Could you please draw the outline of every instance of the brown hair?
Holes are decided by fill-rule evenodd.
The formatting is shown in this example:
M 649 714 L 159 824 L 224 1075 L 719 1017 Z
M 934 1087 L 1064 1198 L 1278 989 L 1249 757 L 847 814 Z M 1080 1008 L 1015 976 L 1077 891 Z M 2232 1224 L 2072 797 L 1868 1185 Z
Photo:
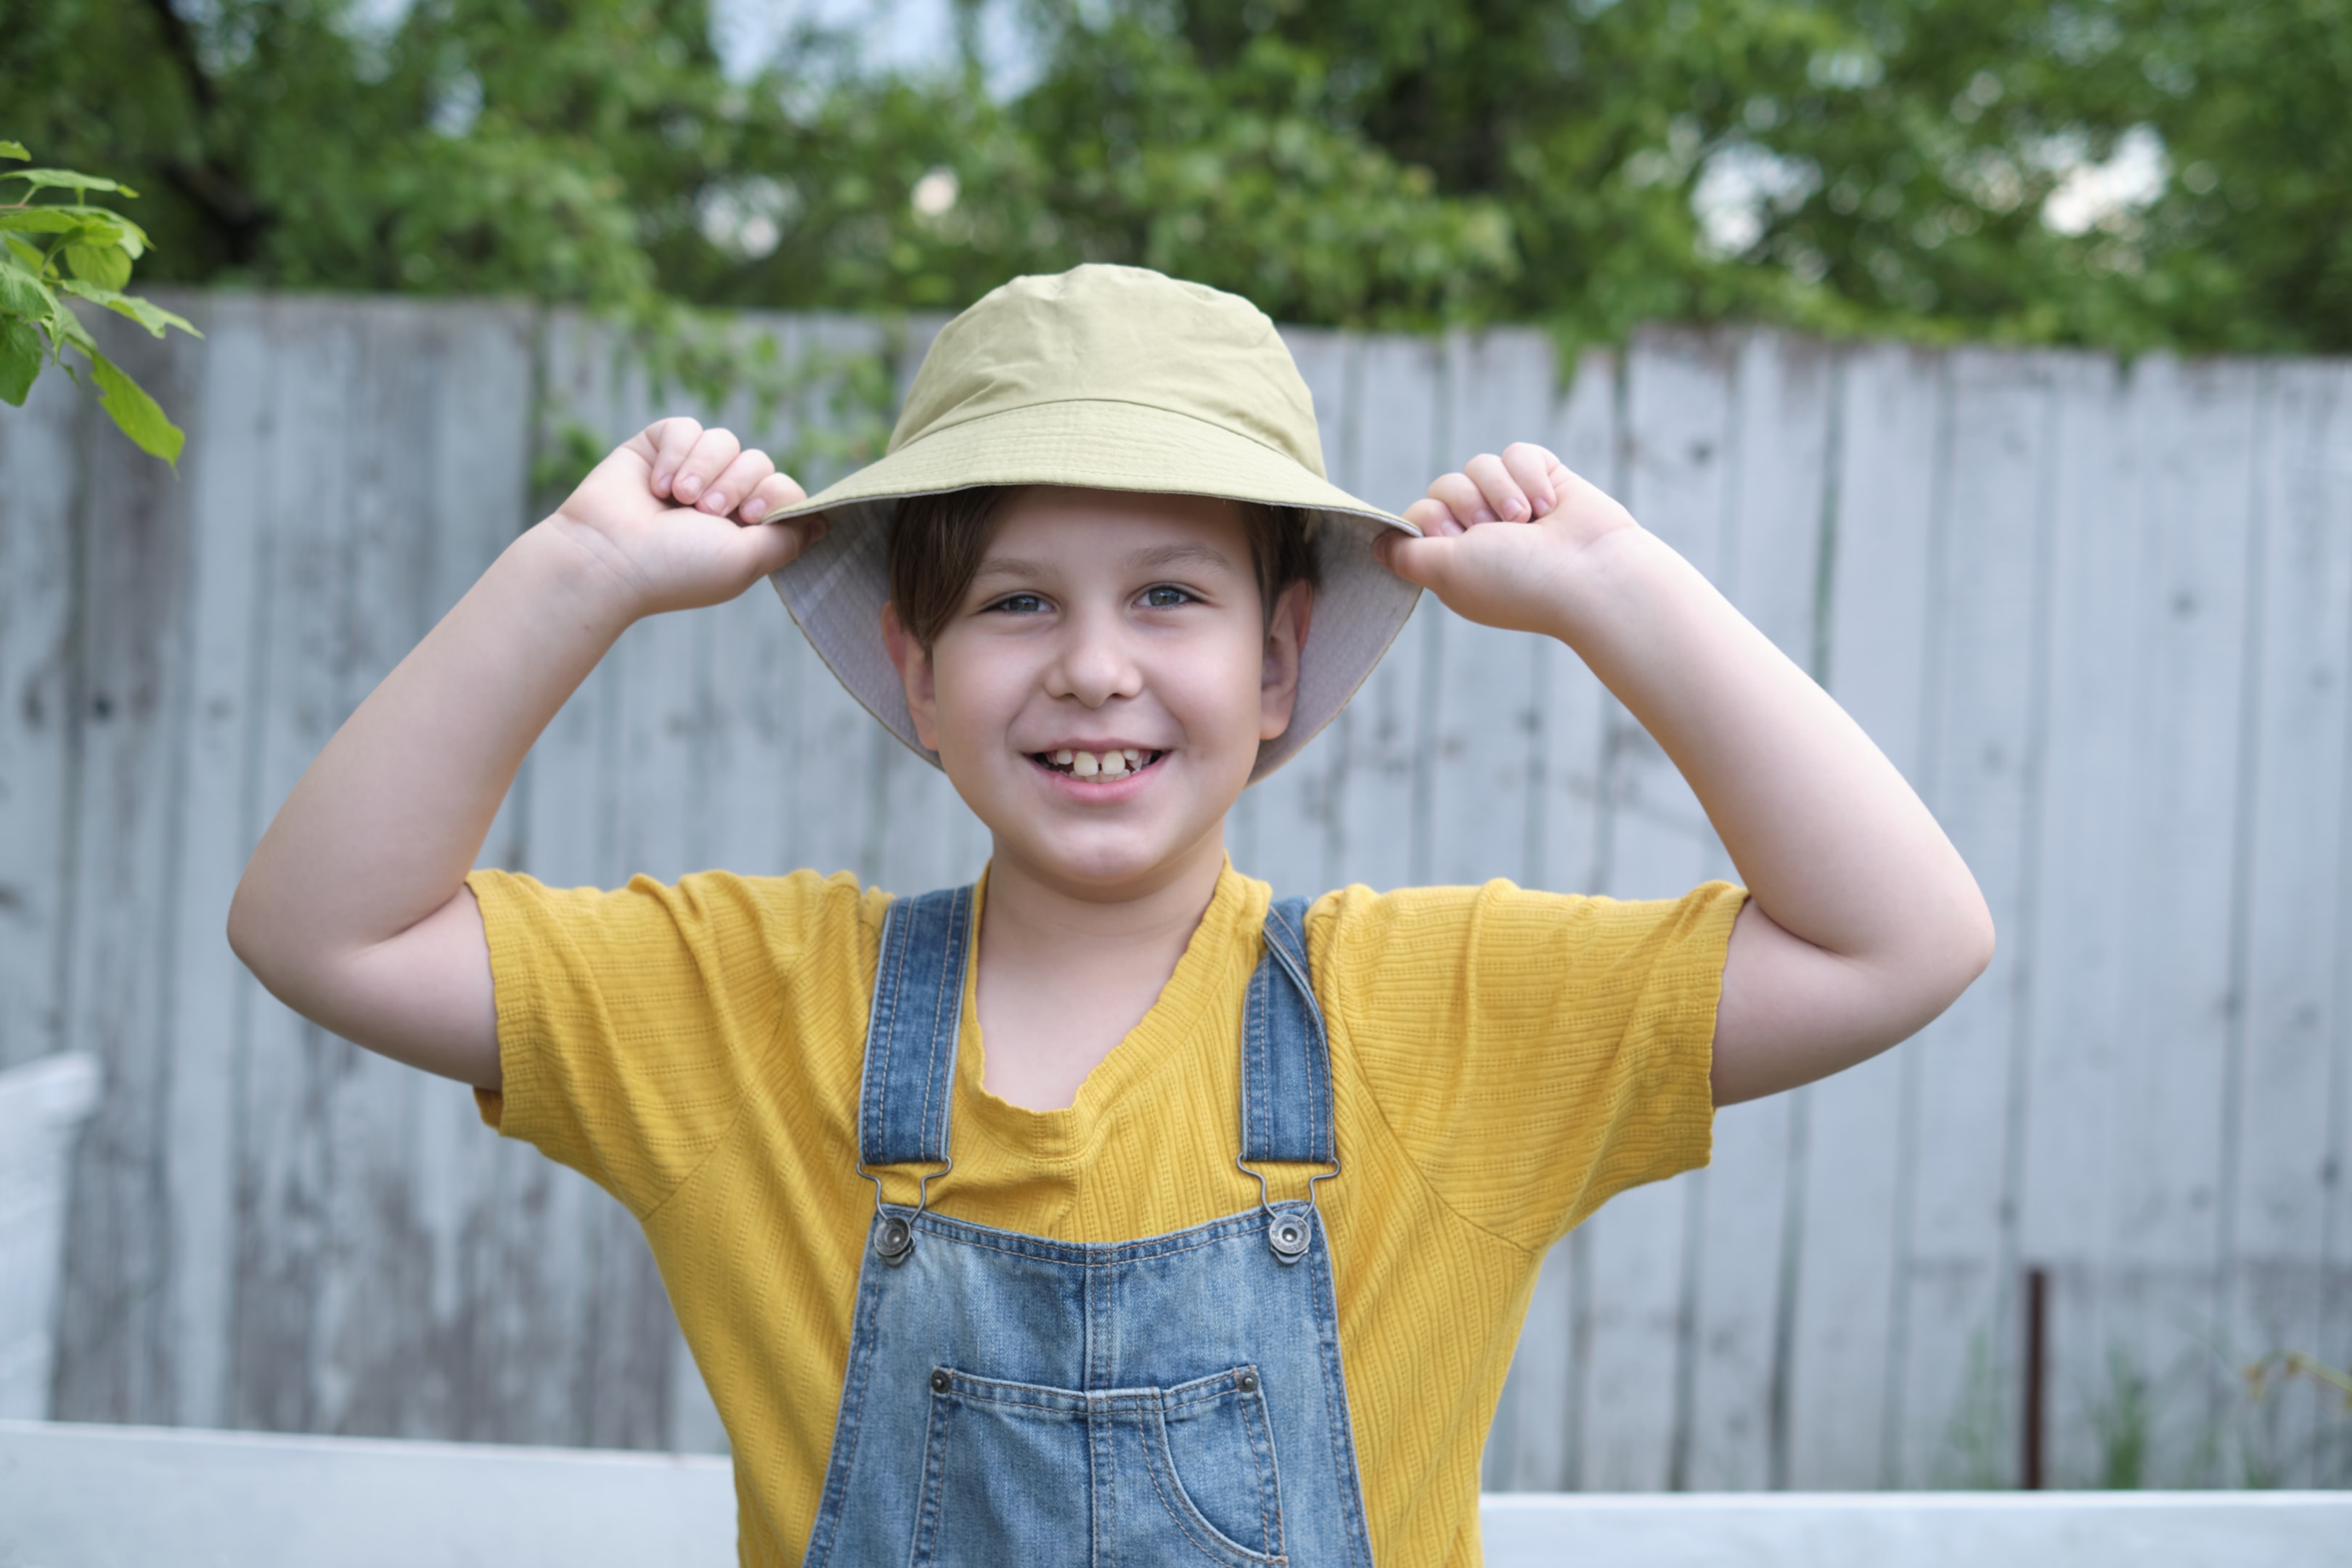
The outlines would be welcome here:
M 981 564 L 996 511 L 1019 486 L 979 486 L 907 497 L 900 501 L 891 525 L 887 553 L 890 597 L 902 625 L 927 651 L 957 611 Z M 1318 574 L 1311 515 L 1300 510 L 1251 501 L 1235 501 L 1251 551 L 1265 615 L 1270 618 L 1280 593 L 1294 583 L 1314 584 Z

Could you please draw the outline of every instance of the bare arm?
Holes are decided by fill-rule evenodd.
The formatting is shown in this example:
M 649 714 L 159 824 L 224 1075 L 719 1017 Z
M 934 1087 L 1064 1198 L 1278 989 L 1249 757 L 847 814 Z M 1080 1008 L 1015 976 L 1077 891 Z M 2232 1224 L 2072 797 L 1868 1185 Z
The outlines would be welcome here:
M 1855 1064 L 1916 1031 L 1948 1006 L 1990 960 L 1992 922 L 1973 878 L 1923 803 L 1858 726 L 1688 563 L 1544 448 L 1521 445 L 1442 478 L 1408 513 L 1431 537 L 1385 543 L 1388 564 L 1472 619 L 1552 635 L 1570 645 L 1675 761 L 1706 810 L 1751 895 L 1732 931 L 1717 1022 L 1712 1084 L 1718 1105 L 1790 1089 Z
M 742 526 L 802 498 L 799 487 L 726 433 L 674 419 L 658 423 L 608 457 L 557 512 L 523 534 L 359 708 L 309 768 L 261 839 L 239 885 L 227 919 L 230 945 L 272 994 L 317 1024 L 398 1060 L 488 1089 L 501 1083 L 488 952 L 479 909 L 464 880 L 529 747 L 625 627 L 643 614 L 724 601 L 794 556 L 812 530 Z

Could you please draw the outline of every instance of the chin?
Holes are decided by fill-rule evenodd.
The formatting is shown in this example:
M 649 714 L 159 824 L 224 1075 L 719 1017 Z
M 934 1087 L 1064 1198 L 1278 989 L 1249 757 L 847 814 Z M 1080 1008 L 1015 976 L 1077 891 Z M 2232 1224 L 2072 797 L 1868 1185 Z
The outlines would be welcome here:
M 1026 834 L 1014 837 L 1000 834 L 995 837 L 1000 852 L 1009 849 L 1028 863 L 1037 874 L 1073 889 L 1085 889 L 1113 892 L 1151 879 L 1154 874 L 1183 856 L 1185 847 L 1159 840 L 1118 839 L 1105 835 L 1090 833 L 1070 836 L 1075 841 L 1049 838 L 1044 841 Z

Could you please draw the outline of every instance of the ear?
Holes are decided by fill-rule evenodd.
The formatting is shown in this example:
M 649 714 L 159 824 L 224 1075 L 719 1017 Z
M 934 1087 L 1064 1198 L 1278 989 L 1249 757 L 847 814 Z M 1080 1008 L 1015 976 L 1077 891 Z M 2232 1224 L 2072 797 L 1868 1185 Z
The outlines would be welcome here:
M 918 736 L 924 746 L 936 752 L 938 749 L 935 720 L 937 700 L 935 674 L 930 655 L 901 624 L 893 604 L 886 602 L 881 613 L 881 627 L 889 657 L 900 674 L 908 705 Z
M 1281 591 L 1268 623 L 1261 679 L 1261 740 L 1272 740 L 1288 729 L 1296 701 L 1300 661 L 1311 621 L 1313 591 L 1307 583 L 1297 581 Z

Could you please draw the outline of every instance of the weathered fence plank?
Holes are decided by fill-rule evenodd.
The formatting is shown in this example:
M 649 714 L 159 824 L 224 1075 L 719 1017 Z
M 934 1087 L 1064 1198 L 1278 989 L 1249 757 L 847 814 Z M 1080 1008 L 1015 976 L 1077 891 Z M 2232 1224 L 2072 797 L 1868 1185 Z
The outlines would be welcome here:
M 11 830 L 0 833 L 0 1071 L 58 1050 L 64 1026 L 59 950 L 68 914 L 66 845 L 78 800 L 69 708 L 74 702 L 77 523 L 84 465 L 78 461 L 86 402 L 79 388 L 54 371 L 41 377 L 23 408 L 0 420 L 0 810 Z
M 1558 381 L 1548 344 L 1522 332 L 1432 341 L 1288 332 L 1318 404 L 1334 479 L 1391 507 L 1475 451 L 1534 437 L 1622 497 L 1831 689 L 1928 796 L 1980 875 L 2002 931 L 1995 971 L 1920 1042 L 1804 1094 L 1725 1113 L 1713 1170 L 1622 1197 L 1547 1261 L 1486 1458 L 1496 1487 L 1866 1486 L 2013 1479 L 2021 1267 L 2051 1268 L 2053 1479 L 2094 1480 L 2140 1419 L 2153 1479 L 2352 1480 L 2352 1434 L 2308 1392 L 2246 1406 L 2227 1367 L 2273 1348 L 2352 1357 L 2352 1218 L 2344 1201 L 2352 973 L 2352 378 L 2338 365 L 2116 365 L 2097 357 L 1823 346 L 1762 333 L 1653 332 Z M 60 382 L 0 423 L 0 1061 L 76 1047 L 106 1063 L 109 1098 L 79 1157 L 58 1406 L 68 1415 L 530 1441 L 709 1447 L 721 1439 L 634 1226 L 583 1181 L 479 1131 L 465 1094 L 389 1067 L 297 1021 L 251 984 L 220 938 L 226 900 L 255 835 L 331 730 L 530 518 L 532 470 L 573 425 L 606 444 L 673 406 L 593 322 L 509 307 L 199 296 L 205 343 L 122 344 L 191 429 L 180 475 L 137 461 Z M 946 783 L 872 726 L 761 590 L 712 612 L 635 627 L 534 749 L 484 856 L 559 883 L 615 884 L 633 871 L 844 869 L 904 889 L 969 878 L 985 835 Z M 1233 814 L 1234 862 L 1287 891 L 1502 876 L 1559 889 L 1664 896 L 1731 868 L 1685 784 L 1569 649 L 1478 628 L 1428 600 L 1349 712 Z M 902 384 L 936 323 L 759 317 L 790 364 L 889 354 Z M 778 409 L 696 409 L 783 452 L 845 415 L 823 390 Z M 2111 1353 L 2146 1383 L 2137 1413 L 2118 1406 Z
M 1979 878 L 1998 929 L 2010 934 L 1986 975 L 1905 1053 L 1911 1099 L 1904 1131 L 1912 1150 L 1905 1279 L 1896 1310 L 1904 1351 L 1896 1430 L 1898 1478 L 1905 1484 L 2003 1485 L 2014 1477 L 2012 1138 L 2014 1020 L 2032 935 L 2032 879 L 2024 857 L 2038 733 L 2035 687 L 2043 629 L 2040 595 L 2051 446 L 2047 364 L 2040 359 L 1964 350 L 1953 355 L 1948 464 L 1940 477 L 1937 599 L 1931 601 L 1930 763 L 1923 770 L 1927 799 Z
M 2352 382 L 2338 366 L 2273 368 L 2268 425 L 2254 494 L 2264 522 L 2259 573 L 2259 698 L 2245 900 L 2245 1044 L 2233 1143 L 2238 1163 L 2226 1266 L 2231 1270 L 2221 1342 L 2242 1358 L 2270 1347 L 2309 1344 L 2340 1356 L 2345 1339 L 2324 1334 L 2329 1306 L 2352 1297 L 2340 1232 L 2331 1255 L 2329 1198 L 2343 1189 L 2347 974 L 2352 976 L 2352 925 L 2346 902 L 2352 839 L 2346 830 L 2347 726 L 2345 693 L 2352 685 Z M 2323 1477 L 2326 1410 L 2316 1387 L 2286 1386 L 2237 1437 L 2248 1468 L 2280 1485 L 2310 1484 Z
M 1892 1372 L 1901 1363 L 1895 1318 L 1909 1141 L 1904 1132 L 1904 1090 L 1912 1052 L 1884 1057 L 1811 1087 L 1790 1363 L 1788 1484 L 1801 1488 L 1895 1484 Z M 1946 399 L 1943 361 L 1914 350 L 1868 348 L 1844 360 L 1835 415 L 1834 493 L 1828 500 L 1829 606 L 1822 678 L 1844 707 L 1916 785 L 1921 777 L 1929 602 L 1934 584 L 1932 519 Z

